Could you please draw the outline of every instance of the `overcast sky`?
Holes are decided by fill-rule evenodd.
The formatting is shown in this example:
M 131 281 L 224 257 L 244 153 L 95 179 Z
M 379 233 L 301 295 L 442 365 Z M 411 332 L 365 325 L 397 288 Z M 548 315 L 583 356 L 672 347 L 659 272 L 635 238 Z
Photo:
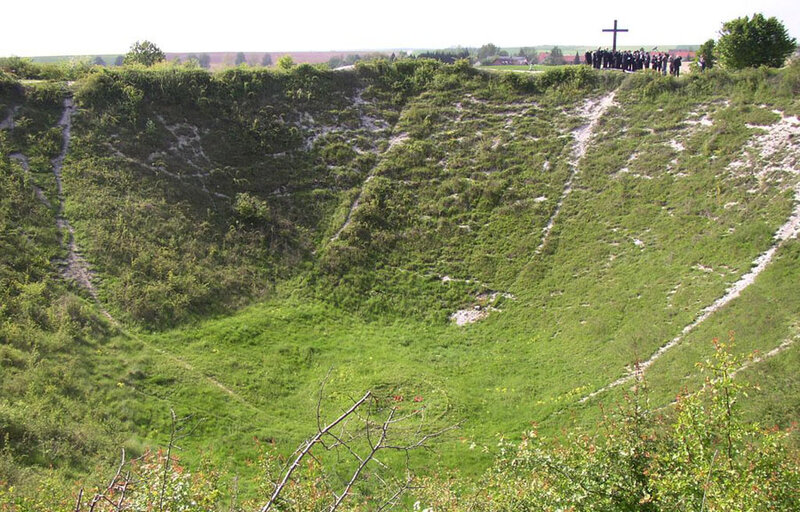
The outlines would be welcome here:
M 500 46 L 596 45 L 611 46 L 611 36 L 600 31 L 611 27 L 615 18 L 631 32 L 619 36 L 618 44 L 650 47 L 658 45 L 698 44 L 717 36 L 723 21 L 757 12 L 780 18 L 792 37 L 800 38 L 800 0 L 722 0 L 670 0 L 666 1 L 626 0 L 510 1 L 495 3 L 490 1 L 408 0 L 393 3 L 379 0 L 271 1 L 138 0 L 134 2 L 99 0 L 3 0 L 0 56 L 81 55 L 124 53 L 135 40 L 151 40 L 166 52 L 348 50 L 403 48 L 443 48 L 453 46 L 478 46 L 490 42 Z

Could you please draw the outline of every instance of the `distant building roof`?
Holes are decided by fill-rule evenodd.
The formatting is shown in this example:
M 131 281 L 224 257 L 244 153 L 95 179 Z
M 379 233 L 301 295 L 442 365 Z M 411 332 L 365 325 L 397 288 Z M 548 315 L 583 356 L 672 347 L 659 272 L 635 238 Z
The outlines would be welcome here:
M 495 58 L 489 65 L 495 66 L 504 65 L 528 65 L 528 62 L 527 58 L 518 56 L 504 56 Z
M 667 52 L 673 57 L 679 56 L 683 58 L 690 59 L 695 57 L 696 53 L 695 51 L 685 50 L 680 50 L 672 49 Z

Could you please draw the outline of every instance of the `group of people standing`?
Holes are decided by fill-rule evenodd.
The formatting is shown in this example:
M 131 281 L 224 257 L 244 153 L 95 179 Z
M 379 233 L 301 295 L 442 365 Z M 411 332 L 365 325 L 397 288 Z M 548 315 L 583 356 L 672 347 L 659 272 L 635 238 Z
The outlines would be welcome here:
M 653 53 L 642 51 L 611 51 L 599 48 L 595 51 L 586 51 L 585 56 L 585 63 L 597 69 L 617 69 L 632 72 L 644 69 L 652 69 L 665 75 L 669 72 L 673 76 L 680 76 L 682 56 L 673 56 L 668 53 L 661 52 Z

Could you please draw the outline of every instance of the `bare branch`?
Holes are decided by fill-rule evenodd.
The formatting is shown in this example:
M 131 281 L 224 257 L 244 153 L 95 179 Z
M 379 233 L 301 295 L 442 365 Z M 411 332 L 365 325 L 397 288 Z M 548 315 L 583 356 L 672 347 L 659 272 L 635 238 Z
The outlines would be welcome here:
M 316 435 L 306 442 L 305 446 L 289 468 L 282 480 L 277 486 L 269 500 L 260 510 L 260 512 L 265 512 L 269 511 L 286 485 L 293 472 L 297 469 L 301 461 L 311 449 L 324 435 L 343 421 L 356 410 L 373 395 L 369 390 L 362 398 L 354 403 L 353 406 L 324 428 L 318 431 Z
M 460 427 L 460 423 L 452 425 L 438 431 L 425 435 L 414 443 L 406 446 L 392 446 L 394 445 L 385 446 L 386 449 L 409 451 L 419 448 L 426 448 L 425 443 L 429 440 L 439 437 L 447 432 L 454 430 Z
M 75 512 L 80 512 L 82 499 L 84 490 L 82 486 L 79 491 L 77 501 L 76 500 Z
M 316 412 L 317 428 L 319 432 L 322 428 L 321 415 L 321 406 L 323 398 L 323 394 L 324 388 L 328 381 L 333 370 L 333 367 L 330 367 L 327 372 L 320 384 L 317 403 L 316 408 Z
M 390 412 L 389 417 L 383 424 L 381 428 L 381 435 L 377 443 L 373 445 L 370 452 L 362 461 L 352 476 L 344 490 L 336 499 L 334 503 L 329 510 L 332 512 L 336 510 L 348 494 L 350 491 L 353 485 L 369 462 L 374 456 L 376 452 L 380 450 L 386 439 L 390 422 L 396 410 L 394 407 Z
M 413 480 L 410 474 L 409 474 L 404 485 L 400 486 L 394 494 L 382 505 L 377 509 L 377 512 L 381 512 L 389 507 L 396 505 L 397 501 L 401 495 L 405 493 L 410 487 Z

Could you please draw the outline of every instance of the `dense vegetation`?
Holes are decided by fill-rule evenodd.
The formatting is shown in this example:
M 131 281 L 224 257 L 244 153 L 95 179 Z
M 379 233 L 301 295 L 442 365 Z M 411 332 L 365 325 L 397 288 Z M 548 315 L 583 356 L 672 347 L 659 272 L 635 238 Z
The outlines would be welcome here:
M 225 507 L 240 474 L 242 501 L 264 496 L 268 468 L 314 430 L 317 387 L 329 372 L 326 412 L 333 416 L 366 388 L 409 407 L 425 408 L 428 428 L 436 429 L 464 421 L 458 434 L 439 439 L 437 454 L 414 453 L 413 460 L 433 473 L 458 469 L 455 484 L 436 478 L 414 496 L 426 507 L 461 509 L 475 499 L 487 509 L 556 508 L 576 503 L 606 511 L 651 496 L 653 509 L 680 509 L 675 500 L 686 495 L 685 510 L 705 499 L 721 510 L 749 485 L 780 483 L 764 491 L 780 507 L 791 510 L 797 465 L 791 438 L 751 428 L 750 419 L 785 430 L 799 413 L 796 344 L 740 372 L 762 386 L 740 402 L 743 419 L 726 424 L 718 402 L 667 406 L 683 388 L 689 394 L 702 387 L 704 375 L 693 366 L 715 352 L 709 340 L 733 329 L 739 338 L 733 353 L 766 352 L 798 336 L 798 241 L 788 239 L 753 285 L 648 368 L 649 400 L 611 426 L 608 443 L 593 440 L 600 402 L 622 404 L 627 385 L 581 402 L 684 330 L 773 244 L 773 235 L 794 209 L 797 155 L 783 145 L 773 154 L 747 145 L 767 128 L 799 112 L 800 68 L 709 73 L 682 78 L 593 72 L 580 66 L 532 76 L 482 74 L 464 64 L 421 60 L 361 63 L 351 72 L 330 72 L 303 65 L 284 71 L 233 69 L 218 74 L 178 67 L 90 71 L 69 89 L 62 81 L 21 85 L 12 75 L 0 74 L 0 121 L 13 116 L 13 127 L 0 130 L 0 351 L 0 503 L 35 509 L 74 506 L 74 489 L 106 480 L 121 445 L 133 456 L 168 443 L 171 410 L 203 419 L 192 436 L 182 441 L 184 462 L 194 469 L 205 508 Z M 68 234 L 55 223 L 61 208 L 52 164 L 63 148 L 62 103 L 70 94 L 77 105 L 63 175 L 64 214 L 92 271 L 92 288 L 62 278 Z M 558 449 L 519 438 L 532 421 L 543 438 L 567 428 L 583 429 Z M 595 122 L 584 155 L 575 154 L 575 137 L 595 107 L 614 90 L 616 96 Z M 309 503 L 326 495 L 312 468 L 294 491 Z M 684 459 L 668 459 L 686 428 L 709 430 L 709 437 L 685 445 Z M 486 318 L 464 328 L 449 321 L 453 311 L 478 308 Z M 747 443 L 758 443 L 770 467 L 741 479 L 753 462 Z M 713 480 L 715 495 L 680 488 L 698 474 Z M 734 432 L 737 449 L 717 458 L 723 432 Z M 165 460 L 151 454 L 139 469 L 159 475 Z M 552 468 L 587 468 L 581 484 Z M 467 480 L 489 468 L 487 488 L 475 489 Z M 657 423 L 641 411 L 665 407 L 666 420 Z M 690 466 L 701 449 L 705 466 Z M 728 374 L 721 389 L 736 392 Z

